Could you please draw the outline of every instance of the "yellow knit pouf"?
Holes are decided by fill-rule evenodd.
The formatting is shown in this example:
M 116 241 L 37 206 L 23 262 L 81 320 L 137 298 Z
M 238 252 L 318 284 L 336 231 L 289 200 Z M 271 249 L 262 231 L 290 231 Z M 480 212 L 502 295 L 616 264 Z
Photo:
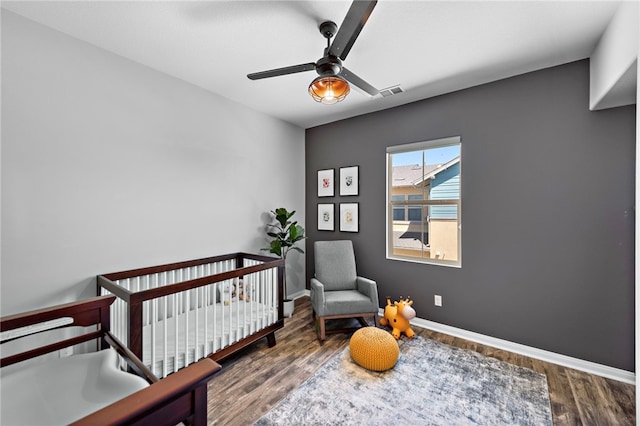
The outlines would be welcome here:
M 356 331 L 351 337 L 349 346 L 352 359 L 359 365 L 367 369 L 375 371 L 383 371 L 393 368 L 397 362 L 399 355 L 399 347 L 395 338 L 387 332 L 381 329 L 374 327 L 363 327 Z

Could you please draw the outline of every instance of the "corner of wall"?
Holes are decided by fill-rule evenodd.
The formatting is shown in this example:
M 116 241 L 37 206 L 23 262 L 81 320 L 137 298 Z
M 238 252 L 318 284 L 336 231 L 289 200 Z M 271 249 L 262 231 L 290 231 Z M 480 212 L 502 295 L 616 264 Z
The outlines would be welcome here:
M 627 105 L 636 103 L 636 76 L 639 41 L 639 2 L 622 2 L 614 16 L 604 32 L 590 58 L 590 110 L 597 110 Z

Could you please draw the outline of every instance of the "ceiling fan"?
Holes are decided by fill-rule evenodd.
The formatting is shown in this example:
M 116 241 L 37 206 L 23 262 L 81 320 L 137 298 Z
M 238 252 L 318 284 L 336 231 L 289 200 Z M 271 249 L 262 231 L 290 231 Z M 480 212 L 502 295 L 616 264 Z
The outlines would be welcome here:
M 378 90 L 342 65 L 373 10 L 378 0 L 370 1 L 354 0 L 340 28 L 333 21 L 326 21 L 320 24 L 319 29 L 321 33 L 327 40 L 327 46 L 324 51 L 324 56 L 316 62 L 307 63 L 248 74 L 248 79 L 255 80 L 314 70 L 320 75 L 309 85 L 309 93 L 316 101 L 326 104 L 333 104 L 343 100 L 350 91 L 349 82 L 372 96 L 379 94 Z M 335 36 L 334 41 L 330 41 Z

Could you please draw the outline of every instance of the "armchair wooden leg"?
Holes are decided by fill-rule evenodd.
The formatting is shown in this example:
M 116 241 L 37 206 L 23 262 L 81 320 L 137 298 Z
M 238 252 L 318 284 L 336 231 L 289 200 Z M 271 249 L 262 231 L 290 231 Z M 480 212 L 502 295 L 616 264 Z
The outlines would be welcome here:
M 362 327 L 366 327 L 370 325 L 369 324 L 366 319 L 365 316 L 361 316 L 363 317 L 358 317 L 357 319 Z
M 321 343 L 326 339 L 326 333 L 325 322 L 324 318 L 317 316 L 314 310 L 312 308 L 312 324 L 316 332 Z
M 323 342 L 326 338 L 325 319 L 320 317 L 317 319 L 319 320 L 320 330 L 319 329 L 320 333 L 319 338 Z

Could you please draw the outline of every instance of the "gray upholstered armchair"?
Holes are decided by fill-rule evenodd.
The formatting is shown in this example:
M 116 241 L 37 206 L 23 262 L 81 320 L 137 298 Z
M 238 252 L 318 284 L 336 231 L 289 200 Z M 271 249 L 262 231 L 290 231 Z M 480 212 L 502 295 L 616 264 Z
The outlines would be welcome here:
M 315 276 L 310 282 L 310 292 L 313 311 L 312 314 L 314 323 L 321 341 L 325 339 L 327 333 L 353 331 L 353 328 L 327 330 L 325 326 L 325 320 L 344 318 L 357 318 L 363 326 L 368 325 L 364 317 L 373 317 L 374 325 L 378 325 L 378 311 L 379 307 L 376 281 L 357 276 L 355 258 L 352 242 L 348 239 L 340 241 L 318 241 L 314 242 Z

